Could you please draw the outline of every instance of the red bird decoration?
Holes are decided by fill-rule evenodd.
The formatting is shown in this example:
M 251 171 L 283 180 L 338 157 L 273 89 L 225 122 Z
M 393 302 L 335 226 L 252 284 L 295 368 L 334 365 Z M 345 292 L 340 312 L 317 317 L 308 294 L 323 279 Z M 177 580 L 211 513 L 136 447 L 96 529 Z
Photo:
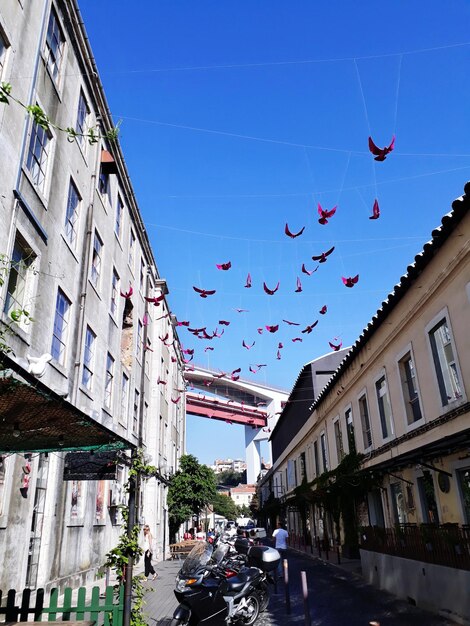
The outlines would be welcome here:
M 188 321 L 178 321 L 177 320 L 176 325 L 179 326 L 189 327 L 190 322 Z
M 304 232 L 305 228 L 305 225 L 299 232 L 295 233 L 292 233 L 289 229 L 288 225 L 286 222 L 285 229 L 285 234 L 289 237 L 293 239 L 294 239 L 299 236 Z
M 276 360 L 281 360 L 281 354 L 279 349 L 278 349 L 276 358 L 278 359 Z
M 194 349 L 182 349 L 182 352 L 185 354 L 190 355 L 194 355 Z
M 204 352 L 211 351 L 215 350 L 214 349 L 213 347 L 209 346 L 207 346 L 204 350 Z
M 280 284 L 279 280 L 275 288 L 273 289 L 269 289 L 266 284 L 267 283 L 263 282 L 263 286 L 265 293 L 267 293 L 269 295 L 273 295 L 279 288 Z
M 343 284 L 347 287 L 351 288 L 356 284 L 358 283 L 359 278 L 359 274 L 353 277 L 342 277 Z
M 259 369 L 263 367 L 265 367 L 268 365 L 264 364 L 256 364 Z
M 282 349 L 283 348 L 283 344 L 284 343 L 280 342 L 278 344 L 278 349 Z
M 246 284 L 243 286 L 246 288 L 251 288 L 252 284 L 251 274 L 249 272 L 246 279 Z
M 312 256 L 312 260 L 317 261 L 320 263 L 324 263 L 327 261 L 327 257 L 334 251 L 335 247 L 333 245 L 333 247 L 317 256 Z
M 250 345 L 246 344 L 245 340 L 242 341 L 242 346 L 248 350 L 249 350 L 255 345 L 255 341 Z
M 122 292 L 121 290 L 120 294 L 123 298 L 128 299 L 133 295 L 133 288 L 131 284 L 129 284 L 129 290 L 126 292 Z
M 302 264 L 302 266 L 301 271 L 306 274 L 310 276 L 311 275 L 318 270 L 318 266 L 313 270 L 310 271 L 306 269 L 305 264 Z
M 330 210 L 325 210 L 322 208 L 320 203 L 318 203 L 318 215 L 319 213 L 320 217 L 318 220 L 319 223 L 323 225 L 327 224 L 329 219 L 336 213 L 337 206 L 334 207 Z
M 258 335 L 259 334 L 263 334 L 263 328 L 259 327 L 261 328 L 257 328 Z
M 295 293 L 301 293 L 302 291 L 302 285 L 299 277 L 297 277 L 296 282 L 296 286 Z
M 174 404 L 178 404 L 181 398 L 181 396 L 180 396 L 175 399 L 171 398 L 172 403 Z
M 285 319 L 281 320 L 289 325 L 298 326 L 301 324 L 293 322 Z
M 230 321 L 223 320 L 219 320 L 219 324 L 222 325 L 226 326 L 230 325 Z
M 147 312 L 145 312 L 143 318 L 142 317 L 142 322 L 143 326 L 147 326 L 149 323 L 149 318 Z
M 377 147 L 369 135 L 368 143 L 370 152 L 375 156 L 374 160 L 379 161 L 384 161 L 389 153 L 394 150 L 395 139 L 394 135 L 389 146 L 382 148 Z
M 373 207 L 373 212 L 372 216 L 369 217 L 369 219 L 374 220 L 378 219 L 380 216 L 380 210 L 379 206 L 378 201 L 379 200 L 375 199 Z
M 315 327 L 318 323 L 318 320 L 316 320 L 313 324 L 309 325 L 303 330 L 300 332 L 310 334 Z
M 157 297 L 145 297 L 145 300 L 150 303 L 152 303 L 156 306 L 159 306 L 161 301 L 165 298 L 164 294 L 161 295 Z
M 268 332 L 273 333 L 277 332 L 279 328 L 279 325 L 266 325 L 265 327 Z
M 292 342 L 302 342 L 303 340 L 303 339 L 299 337 L 296 337 L 292 339 Z
M 241 372 L 241 368 L 239 367 L 231 372 L 231 379 L 232 381 L 236 381 L 240 378 L 239 373 Z
M 234 309 L 236 312 L 241 313 L 245 312 L 249 312 L 249 310 L 238 308 Z
M 326 314 L 327 310 L 327 305 L 325 305 L 320 309 L 319 313 L 323 315 Z
M 230 261 L 226 262 L 228 263 L 216 264 L 217 269 L 227 271 L 225 270 L 229 270 L 231 267 L 231 263 Z
M 158 384 L 166 385 L 167 384 L 165 380 L 164 380 L 159 377 L 158 376 L 157 383 Z
M 222 373 L 215 375 L 217 374 L 213 374 L 214 378 L 218 378 L 219 379 L 224 378 L 227 374 L 224 372 L 220 372 Z
M 194 286 L 193 287 L 194 291 L 199 294 L 201 298 L 206 298 L 210 295 L 212 295 L 216 293 L 216 290 L 207 290 L 198 288 Z
M 342 342 L 341 342 L 338 344 L 334 344 L 331 342 L 329 342 L 329 346 L 331 347 L 333 351 L 338 351 L 340 350 L 342 346 Z
M 255 368 L 250 365 L 249 367 L 249 371 L 253 373 L 257 373 L 258 372 L 260 368 L 259 367 Z

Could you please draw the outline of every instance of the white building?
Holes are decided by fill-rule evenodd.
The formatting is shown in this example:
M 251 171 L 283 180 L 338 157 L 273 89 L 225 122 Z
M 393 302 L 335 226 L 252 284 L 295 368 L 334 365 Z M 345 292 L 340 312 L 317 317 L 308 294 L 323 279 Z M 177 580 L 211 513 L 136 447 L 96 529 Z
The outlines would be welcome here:
M 6 0 L 0 5 L 0 83 L 11 83 L 11 95 L 26 106 L 40 106 L 50 120 L 32 119 L 17 102 L 0 103 L 0 254 L 4 255 L 0 289 L 0 329 L 12 328 L 6 339 L 12 350 L 0 367 L 0 562 L 0 589 L 65 585 L 92 580 L 121 531 L 116 505 L 122 501 L 126 464 L 118 466 L 117 481 L 63 481 L 64 450 L 142 447 L 158 470 L 158 478 L 148 479 L 141 490 L 139 521 L 149 523 L 157 542 L 157 557 L 161 558 L 168 542 L 165 483 L 185 449 L 185 412 L 183 372 L 178 336 L 166 301 L 167 286 L 159 275 L 118 142 L 104 139 L 114 127 L 76 0 L 30 1 Z M 35 367 L 45 372 L 38 383 L 28 371 L 28 355 L 36 359 L 48 354 Z M 8 392 L 10 375 L 20 379 L 26 402 Z M 33 413 L 32 403 L 46 398 L 49 404 Z M 91 128 L 96 141 L 89 142 Z

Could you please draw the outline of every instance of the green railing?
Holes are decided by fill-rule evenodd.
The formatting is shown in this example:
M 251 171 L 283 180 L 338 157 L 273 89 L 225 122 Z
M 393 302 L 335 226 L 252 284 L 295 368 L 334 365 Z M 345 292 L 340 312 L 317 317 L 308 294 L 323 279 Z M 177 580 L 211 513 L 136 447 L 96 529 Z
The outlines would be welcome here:
M 52 622 L 59 621 L 74 621 L 87 620 L 94 621 L 97 626 L 122 626 L 122 621 L 124 597 L 124 588 L 121 584 L 117 595 L 115 587 L 110 586 L 106 587 L 104 596 L 100 596 L 100 587 L 93 587 L 90 599 L 86 598 L 87 590 L 83 587 L 78 589 L 75 602 L 73 602 L 73 589 L 65 588 L 63 596 L 59 596 L 59 589 L 55 588 L 50 591 L 48 601 L 44 589 L 31 590 L 27 588 L 21 592 L 11 589 L 4 595 L 0 589 L 0 618 L 5 617 L 0 621 L 11 622 L 24 622 L 31 621 L 31 617 L 36 621 Z

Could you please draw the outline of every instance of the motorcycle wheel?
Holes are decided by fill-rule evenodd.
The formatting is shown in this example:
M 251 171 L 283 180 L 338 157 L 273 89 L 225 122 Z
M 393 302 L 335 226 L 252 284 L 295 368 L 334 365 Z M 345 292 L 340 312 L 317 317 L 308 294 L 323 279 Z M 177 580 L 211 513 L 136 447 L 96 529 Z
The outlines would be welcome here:
M 257 591 L 258 595 L 259 603 L 259 611 L 262 612 L 266 610 L 268 606 L 270 598 L 269 589 L 266 583 L 262 583 Z
M 173 618 L 169 624 L 169 626 L 185 626 L 189 624 L 189 622 L 182 620 Z
M 248 607 L 247 606 L 248 614 L 246 617 L 242 617 L 238 622 L 244 626 L 251 626 L 257 619 L 259 615 L 260 611 L 260 604 L 259 599 L 257 595 L 254 594 L 249 596 L 246 600 Z

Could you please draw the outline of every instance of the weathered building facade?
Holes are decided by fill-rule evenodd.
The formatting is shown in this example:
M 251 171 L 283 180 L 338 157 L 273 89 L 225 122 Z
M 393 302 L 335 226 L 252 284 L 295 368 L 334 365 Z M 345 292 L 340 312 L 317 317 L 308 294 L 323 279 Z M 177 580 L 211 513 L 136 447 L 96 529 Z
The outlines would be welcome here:
M 468 397 L 470 381 L 470 185 L 466 184 L 465 195 L 456 200 L 429 241 L 344 358 L 317 398 L 312 398 L 308 416 L 277 451 L 272 470 L 263 480 L 264 502 L 277 505 L 276 514 L 286 517 L 291 533 L 307 543 L 322 540 L 324 545 L 348 544 L 347 536 L 360 543 L 364 572 L 368 580 L 423 605 L 469 620 L 468 589 L 470 562 L 470 406 Z M 268 501 L 270 484 L 282 486 Z
M 16 372 L 25 371 L 26 380 L 40 375 L 42 393 L 64 404 L 120 440 L 120 448 L 142 448 L 150 463 L 158 468 L 157 476 L 143 482 L 138 521 L 148 523 L 157 542 L 157 559 L 165 556 L 168 540 L 166 505 L 167 478 L 176 468 L 185 448 L 185 411 L 183 365 L 176 327 L 166 300 L 167 287 L 157 268 L 118 141 L 114 139 L 114 127 L 76 0 L 29 2 L 7 0 L 0 5 L 0 81 L 4 87 L 0 111 L 0 249 L 2 259 L 0 296 L 2 333 L 12 352 L 8 355 Z M 56 448 L 48 444 L 36 451 L 32 427 L 25 428 L 20 405 L 12 422 L 0 428 L 0 589 L 83 583 L 92 579 L 122 530 L 117 506 L 125 500 L 126 463 L 119 464 L 115 481 L 63 480 L 65 449 L 83 449 L 79 434 L 72 446 L 67 440 L 68 423 L 65 417 L 57 426 L 63 433 Z M 23 446 L 5 440 L 13 435 Z M 35 453 L 29 456 L 27 438 Z M 8 453 L 21 448 L 22 454 Z

